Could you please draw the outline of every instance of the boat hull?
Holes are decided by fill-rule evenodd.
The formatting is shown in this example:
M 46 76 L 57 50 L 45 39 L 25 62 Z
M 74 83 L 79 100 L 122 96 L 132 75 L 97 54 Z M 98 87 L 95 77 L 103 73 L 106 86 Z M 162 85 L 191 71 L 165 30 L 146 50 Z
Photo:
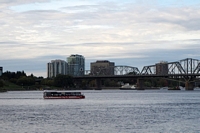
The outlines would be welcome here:
M 120 90 L 135 90 L 135 88 L 120 88 Z
M 43 98 L 46 99 L 83 99 L 86 97 L 80 92 L 75 92 L 61 91 L 51 91 L 45 90 L 43 93 Z
M 58 97 L 54 96 L 45 96 L 44 99 L 84 99 L 86 97 L 84 96 L 56 96 Z

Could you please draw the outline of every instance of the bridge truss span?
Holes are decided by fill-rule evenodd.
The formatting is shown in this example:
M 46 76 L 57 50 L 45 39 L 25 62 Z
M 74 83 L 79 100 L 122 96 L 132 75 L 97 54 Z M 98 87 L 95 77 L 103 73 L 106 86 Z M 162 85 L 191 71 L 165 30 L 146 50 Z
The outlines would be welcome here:
M 180 62 L 172 62 L 168 63 L 168 74 L 185 74 L 185 70 L 184 69 L 181 65 Z
M 102 75 L 108 76 L 113 75 L 139 75 L 140 73 L 139 69 L 137 67 L 125 66 L 119 65 L 121 66 L 106 67 L 99 67 L 92 70 L 89 70 L 85 71 L 85 75 L 99 76 Z
M 200 64 L 200 61 L 196 59 L 188 58 L 187 58 L 183 60 L 180 60 L 180 63 L 184 70 L 185 70 L 185 74 L 194 74 L 199 73 L 200 66 L 199 68 Z
M 196 59 L 188 58 L 175 62 L 172 62 L 166 63 L 167 67 L 167 69 L 165 69 L 165 74 L 173 75 L 180 74 L 186 75 L 191 74 L 198 74 L 200 71 L 200 61 Z M 157 75 L 159 74 L 157 70 L 158 69 L 156 65 L 155 63 L 155 65 L 145 66 L 143 68 L 141 72 L 142 75 L 150 75 L 154 74 Z
M 138 68 L 137 67 L 125 66 L 115 66 L 114 69 L 114 75 L 136 75 L 140 74 L 140 72 Z
M 144 66 L 141 72 L 142 75 L 150 75 L 154 74 L 155 76 L 156 72 L 156 65 L 151 65 L 149 66 Z

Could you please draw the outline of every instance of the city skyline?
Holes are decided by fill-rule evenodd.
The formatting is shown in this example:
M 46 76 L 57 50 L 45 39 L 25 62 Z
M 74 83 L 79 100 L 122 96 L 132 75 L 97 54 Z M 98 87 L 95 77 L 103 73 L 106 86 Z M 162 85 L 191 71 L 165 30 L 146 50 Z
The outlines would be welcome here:
M 199 49 L 200 47 L 200 31 L 199 27 L 200 17 L 200 1 L 178 0 L 146 0 L 142 1 L 136 0 L 76 0 L 72 1 L 58 0 L 30 0 L 22 2 L 21 0 L 16 0 L 12 1 L 0 1 L 0 8 L 1 25 L 0 32 L 0 43 L 1 51 L 0 64 L 3 68 L 3 71 L 24 71 L 28 74 L 32 73 L 37 76 L 41 76 L 46 77 L 46 64 L 49 60 L 60 59 L 65 59 L 72 54 L 79 54 L 85 56 L 85 70 L 89 70 L 90 63 L 99 60 L 107 60 L 117 63 L 114 65 L 124 65 L 137 67 L 141 70 L 143 66 L 154 64 L 163 61 L 178 61 L 182 59 L 189 58 L 200 59 Z

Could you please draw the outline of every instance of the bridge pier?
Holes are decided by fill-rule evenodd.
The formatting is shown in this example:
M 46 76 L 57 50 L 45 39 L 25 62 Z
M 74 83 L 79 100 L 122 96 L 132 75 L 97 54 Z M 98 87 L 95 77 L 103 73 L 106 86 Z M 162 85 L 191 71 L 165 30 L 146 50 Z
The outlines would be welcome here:
M 186 81 L 185 84 L 185 90 L 194 90 L 194 84 L 190 83 L 192 82 Z
M 137 79 L 137 89 L 140 90 L 144 90 L 144 80 L 142 79 Z
M 96 79 L 96 88 L 97 90 L 101 90 L 102 89 L 101 86 L 102 84 L 101 79 Z

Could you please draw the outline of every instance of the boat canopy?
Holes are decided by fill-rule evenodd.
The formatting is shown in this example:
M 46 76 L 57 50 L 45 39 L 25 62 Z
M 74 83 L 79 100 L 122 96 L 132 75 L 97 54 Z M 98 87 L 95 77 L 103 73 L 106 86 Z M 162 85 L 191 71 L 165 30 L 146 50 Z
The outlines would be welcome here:
M 81 92 L 72 92 L 58 91 L 44 91 L 44 95 L 49 96 L 78 96 L 82 95 Z

